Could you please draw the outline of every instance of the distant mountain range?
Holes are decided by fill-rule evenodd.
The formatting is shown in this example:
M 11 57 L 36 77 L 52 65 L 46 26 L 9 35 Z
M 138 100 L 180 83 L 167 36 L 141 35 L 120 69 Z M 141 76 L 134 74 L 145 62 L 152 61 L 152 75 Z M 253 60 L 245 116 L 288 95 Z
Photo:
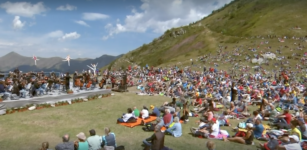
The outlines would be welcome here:
M 98 63 L 97 69 L 99 69 L 107 65 L 116 59 L 122 56 L 122 55 L 117 56 L 103 55 L 101 57 L 94 59 L 85 58 L 71 59 L 70 62 L 70 66 L 68 66 L 68 62 L 62 60 L 64 60 L 64 58 L 56 57 L 47 58 L 37 57 L 38 61 L 36 67 L 32 57 L 26 57 L 19 54 L 15 52 L 10 52 L 4 56 L 0 57 L 0 71 L 3 72 L 13 71 L 16 67 L 17 68 L 21 71 L 25 72 L 32 71 L 41 71 L 48 72 L 52 71 L 57 72 L 69 72 L 71 73 L 75 71 L 80 71 L 88 69 L 87 65 L 94 64 Z

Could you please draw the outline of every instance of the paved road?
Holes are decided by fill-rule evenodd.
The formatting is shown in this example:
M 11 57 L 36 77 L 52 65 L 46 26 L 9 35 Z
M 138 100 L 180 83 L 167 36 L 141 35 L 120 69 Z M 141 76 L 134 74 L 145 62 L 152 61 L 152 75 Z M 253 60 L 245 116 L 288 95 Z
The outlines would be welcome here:
M 14 100 L 4 101 L 1 103 L 0 104 L 0 110 L 5 108 L 20 107 L 24 106 L 28 104 L 39 104 L 49 102 L 54 102 L 66 100 L 69 100 L 77 98 L 85 98 L 91 95 L 102 94 L 106 94 L 111 93 L 111 90 L 107 89 L 103 89 L 105 90 L 97 90 L 80 93 L 69 94 L 65 94 L 57 96 L 48 96 L 50 95 L 39 97 L 34 97 L 30 99 L 26 100 Z

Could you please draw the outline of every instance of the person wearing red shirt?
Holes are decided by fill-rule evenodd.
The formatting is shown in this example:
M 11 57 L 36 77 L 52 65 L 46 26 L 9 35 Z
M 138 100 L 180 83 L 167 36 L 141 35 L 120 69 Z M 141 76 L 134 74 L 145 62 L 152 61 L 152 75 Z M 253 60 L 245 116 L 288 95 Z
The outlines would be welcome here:
M 284 110 L 284 113 L 280 115 L 277 116 L 275 121 L 274 121 L 272 125 L 275 126 L 277 126 L 279 130 L 280 129 L 290 129 L 290 123 L 292 119 L 292 115 L 289 112 L 289 110 Z
M 197 97 L 195 101 L 192 102 L 192 105 L 195 106 L 201 106 L 202 104 L 202 99 L 199 97 Z
M 165 115 L 163 116 L 164 126 L 168 128 L 169 126 L 172 122 L 172 114 L 171 114 L 169 109 L 165 109 Z

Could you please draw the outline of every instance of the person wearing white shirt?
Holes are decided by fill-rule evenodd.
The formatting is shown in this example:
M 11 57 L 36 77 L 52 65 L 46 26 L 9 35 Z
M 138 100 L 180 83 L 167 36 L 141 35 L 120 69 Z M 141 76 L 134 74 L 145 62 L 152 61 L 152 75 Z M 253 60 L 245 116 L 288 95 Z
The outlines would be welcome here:
M 219 133 L 219 122 L 217 121 L 216 120 L 215 118 L 211 120 L 212 122 L 211 128 L 209 132 L 210 132 L 209 137 L 212 138 L 217 138 Z
M 146 106 L 143 106 L 143 108 L 141 112 L 141 115 L 142 119 L 145 119 L 149 117 L 149 112 Z
M 117 121 L 123 123 L 127 122 L 130 118 L 134 116 L 135 115 L 131 112 L 133 112 L 131 108 L 128 108 L 127 111 L 127 113 L 123 114 L 123 115 L 120 119 L 119 117 Z

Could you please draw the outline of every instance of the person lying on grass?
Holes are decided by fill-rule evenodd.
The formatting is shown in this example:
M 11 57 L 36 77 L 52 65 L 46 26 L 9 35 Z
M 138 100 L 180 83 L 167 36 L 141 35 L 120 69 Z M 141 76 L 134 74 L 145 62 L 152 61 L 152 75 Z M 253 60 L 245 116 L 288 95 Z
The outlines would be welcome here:
M 246 126 L 247 131 L 245 137 L 237 137 L 229 138 L 223 137 L 223 139 L 226 143 L 227 141 L 239 143 L 241 144 L 252 145 L 254 137 L 253 126 L 253 124 L 251 123 L 247 123 Z
M 219 133 L 219 125 L 215 118 L 213 118 L 208 124 L 204 124 L 202 128 L 201 126 L 200 128 L 195 130 L 195 128 L 192 128 L 190 129 L 193 136 L 201 136 L 206 138 L 210 137 L 211 138 L 217 138 Z
M 133 112 L 131 108 L 129 108 L 128 107 L 127 112 L 126 114 L 125 112 L 121 118 L 118 118 L 117 122 L 120 123 L 124 123 L 128 121 L 129 119 L 134 117 L 134 116 Z

